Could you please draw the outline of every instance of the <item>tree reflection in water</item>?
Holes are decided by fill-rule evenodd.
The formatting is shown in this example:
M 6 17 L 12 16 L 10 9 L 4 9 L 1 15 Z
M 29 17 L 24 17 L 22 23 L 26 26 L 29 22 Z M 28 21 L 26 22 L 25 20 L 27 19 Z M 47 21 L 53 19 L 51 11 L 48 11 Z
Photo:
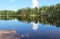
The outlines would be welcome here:
M 60 17 L 56 16 L 49 16 L 51 17 L 47 16 L 27 16 L 29 17 L 25 16 L 7 16 L 9 17 L 5 16 L 0 16 L 0 20 L 12 20 L 16 19 L 21 22 L 25 22 L 29 23 L 33 22 L 33 29 L 36 30 L 37 30 L 38 26 L 37 22 L 38 23 L 39 20 L 39 23 L 46 24 L 55 25 L 56 27 L 60 27 Z

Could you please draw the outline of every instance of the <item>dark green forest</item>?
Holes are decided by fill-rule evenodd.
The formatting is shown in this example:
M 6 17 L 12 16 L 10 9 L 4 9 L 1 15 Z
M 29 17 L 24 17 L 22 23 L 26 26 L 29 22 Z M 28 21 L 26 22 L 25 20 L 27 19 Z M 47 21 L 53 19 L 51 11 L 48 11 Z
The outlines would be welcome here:
M 37 8 L 39 7 L 31 8 L 27 7 L 27 8 L 18 9 L 17 11 L 9 10 L 0 10 L 0 20 L 10 20 L 17 19 L 17 20 L 22 22 L 26 22 L 30 23 L 32 21 L 36 23 L 38 23 L 38 22 L 43 24 L 47 24 L 56 25 L 58 27 L 60 27 L 60 4 L 55 4 L 57 5 L 48 6 L 44 6 Z
M 27 8 L 18 9 L 17 11 L 9 10 L 0 10 L 0 17 L 2 15 L 3 16 L 7 16 L 5 15 L 10 16 L 54 16 L 52 17 L 56 16 L 60 16 L 60 4 L 55 4 L 57 5 L 48 6 L 44 6 L 37 8 L 39 7 L 31 8 L 27 7 Z

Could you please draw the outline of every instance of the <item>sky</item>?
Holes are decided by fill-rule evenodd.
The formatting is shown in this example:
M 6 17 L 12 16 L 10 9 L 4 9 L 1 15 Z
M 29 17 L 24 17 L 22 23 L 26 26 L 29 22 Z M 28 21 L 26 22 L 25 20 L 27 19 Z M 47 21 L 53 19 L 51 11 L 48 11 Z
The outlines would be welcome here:
M 31 7 L 31 9 L 33 5 L 32 0 L 0 0 L 0 10 L 17 10 L 22 8 Z M 58 3 L 60 3 L 60 0 L 37 0 L 38 2 L 38 7 L 47 6 L 54 5 Z

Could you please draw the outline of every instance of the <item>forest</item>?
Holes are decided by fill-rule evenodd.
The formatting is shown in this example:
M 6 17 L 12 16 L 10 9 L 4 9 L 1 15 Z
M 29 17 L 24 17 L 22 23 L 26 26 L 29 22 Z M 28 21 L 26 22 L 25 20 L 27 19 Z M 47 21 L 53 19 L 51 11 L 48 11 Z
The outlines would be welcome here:
M 55 4 L 57 5 L 49 6 L 45 6 L 37 8 L 37 7 L 33 8 L 29 8 L 29 7 L 16 10 L 18 11 L 8 10 L 0 10 L 0 20 L 10 20 L 17 19 L 17 20 L 22 22 L 26 22 L 30 23 L 32 21 L 36 23 L 39 23 L 37 22 L 44 24 L 57 25 L 55 26 L 60 27 L 60 4 Z
M 27 8 L 18 9 L 17 11 L 9 10 L 0 10 L 0 16 L 52 16 L 53 17 L 60 16 L 60 4 L 58 3 L 59 4 L 49 6 L 45 6 L 32 8 L 27 7 Z

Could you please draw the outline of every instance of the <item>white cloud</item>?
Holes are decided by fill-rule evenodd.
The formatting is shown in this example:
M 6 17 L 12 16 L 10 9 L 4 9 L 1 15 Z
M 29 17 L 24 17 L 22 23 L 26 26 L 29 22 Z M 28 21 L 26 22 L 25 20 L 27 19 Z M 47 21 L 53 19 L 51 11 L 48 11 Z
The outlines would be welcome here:
M 32 6 L 33 8 L 38 7 L 38 1 L 36 0 L 32 0 L 33 5 Z
M 11 2 L 15 2 L 15 0 L 11 0 Z

